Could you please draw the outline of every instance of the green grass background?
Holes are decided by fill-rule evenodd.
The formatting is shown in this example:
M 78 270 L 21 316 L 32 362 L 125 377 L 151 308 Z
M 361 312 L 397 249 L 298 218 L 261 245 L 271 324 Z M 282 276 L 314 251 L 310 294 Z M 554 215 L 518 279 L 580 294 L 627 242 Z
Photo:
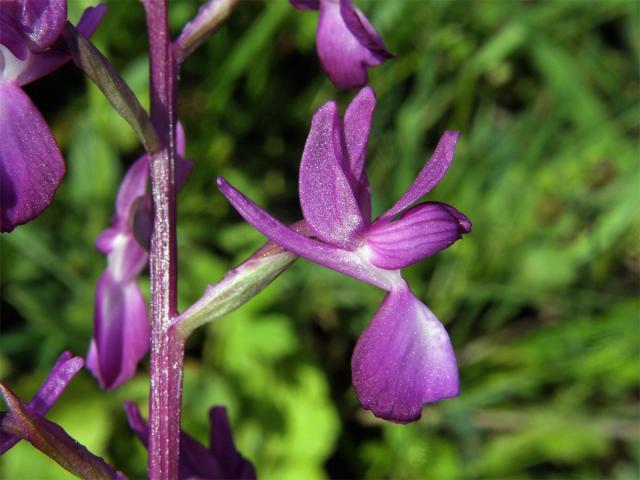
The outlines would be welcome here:
M 397 58 L 369 73 L 379 99 L 367 159 L 376 214 L 384 211 L 404 192 L 446 128 L 463 132 L 451 171 L 428 198 L 451 203 L 471 217 L 474 233 L 405 273 L 413 289 L 447 326 L 460 362 L 461 397 L 426 407 L 420 422 L 405 426 L 383 423 L 359 407 L 350 383 L 350 356 L 357 337 L 377 309 L 384 292 L 301 260 L 242 309 L 197 331 L 187 345 L 183 428 L 204 441 L 207 437 L 206 411 L 215 403 L 228 406 L 240 450 L 253 461 L 264 479 L 369 478 L 429 479 L 638 478 L 640 366 L 639 272 L 640 199 L 638 69 L 640 14 L 637 2 L 621 0 L 505 1 L 358 1 Z M 313 110 L 334 97 L 344 109 L 354 92 L 336 90 L 321 72 L 313 47 L 317 14 L 296 11 L 285 0 L 241 1 L 227 26 L 183 64 L 179 109 L 188 137 L 187 155 L 197 164 L 179 199 L 180 306 L 185 309 L 211 283 L 261 245 L 264 238 L 241 220 L 215 187 L 215 176 L 222 175 L 285 222 L 301 218 L 296 191 L 298 166 Z M 130 129 L 71 64 L 26 89 L 48 120 L 65 154 L 69 171 L 51 207 L 37 220 L 1 237 L 2 326 L 0 342 L 0 375 L 25 399 L 31 397 L 62 350 L 84 355 L 91 337 L 94 285 L 106 263 L 92 244 L 113 213 L 114 196 L 125 170 L 142 151 Z M 146 453 L 127 428 L 121 403 L 127 398 L 147 407 L 148 359 L 132 382 L 111 393 L 102 392 L 87 371 L 80 373 L 48 417 L 133 478 L 145 477 Z M 94 40 L 148 105 L 146 42 L 142 6 L 135 0 L 107 1 L 110 11 Z M 23 441 L 0 460 L 0 476 L 7 479 L 66 478 L 66 473 Z M 175 1 L 171 7 L 172 28 L 177 34 L 200 4 Z M 69 0 L 72 20 L 90 2 Z

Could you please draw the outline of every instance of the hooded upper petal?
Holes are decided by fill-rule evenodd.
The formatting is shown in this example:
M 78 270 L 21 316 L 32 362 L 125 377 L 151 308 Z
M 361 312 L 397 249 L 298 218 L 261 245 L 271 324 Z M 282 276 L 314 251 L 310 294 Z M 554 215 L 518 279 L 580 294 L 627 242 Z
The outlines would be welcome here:
M 149 347 L 149 332 L 146 302 L 136 282 L 116 282 L 108 269 L 99 280 L 96 292 L 96 310 L 94 320 L 94 338 L 91 343 L 87 359 L 87 366 L 100 383 L 103 388 L 114 388 L 125 382 L 134 375 L 137 364 L 146 353 Z
M 369 223 L 371 218 L 371 196 L 368 178 L 365 167 L 365 159 L 376 99 L 375 92 L 369 87 L 365 87 L 357 94 L 348 107 L 344 116 L 344 133 L 346 149 L 348 154 L 348 163 L 351 175 L 352 189 L 356 198 L 365 223 Z
M 13 80 L 22 86 L 32 82 L 56 70 L 71 59 L 65 49 L 56 44 L 45 50 L 41 51 L 31 48 L 27 48 L 28 43 L 22 42 L 12 49 L 10 44 L 6 46 L 12 51 L 2 53 L 3 48 L 0 44 L 0 79 Z M 77 29 L 86 37 L 91 37 L 101 22 L 107 10 L 106 5 L 98 5 L 86 9 L 77 25 Z M 5 44 L 5 36 L 3 31 L 3 37 L 0 43 Z M 2 68 L 2 56 L 6 67 Z
M 448 336 L 443 326 L 428 308 L 417 299 L 406 285 L 387 294 L 380 308 L 357 342 L 352 359 L 352 379 L 360 404 L 378 417 L 400 423 L 405 423 L 419 419 L 423 405 L 443 399 L 457 396 L 459 392 L 458 370 L 453 350 Z
M 340 88 L 357 88 L 367 84 L 367 69 L 378 65 L 387 59 L 394 57 L 386 49 L 380 38 L 363 14 L 352 4 L 351 0 L 320 0 L 320 14 L 316 41 L 318 54 L 323 68 L 334 84 Z
M 42 116 L 25 93 L 16 84 L 9 82 L 0 82 L 0 174 L 0 231 L 7 232 L 39 215 L 51 202 L 58 186 L 65 173 L 65 165 L 54 138 Z
M 16 7 L 16 22 L 21 30 L 22 35 L 27 41 L 32 49 L 36 51 L 40 51 L 44 50 L 50 46 L 58 39 L 62 32 L 67 16 L 67 0 L 13 0 Z
M 366 234 L 366 243 L 370 249 L 370 259 L 373 264 L 381 268 L 390 269 L 402 269 L 426 258 L 451 245 L 471 230 L 471 223 L 464 215 L 451 206 L 435 202 L 427 202 L 408 209 L 397 221 L 377 222 Z
M 305 219 L 318 238 L 337 246 L 344 248 L 353 247 L 358 231 L 364 227 L 364 221 L 356 198 L 347 175 L 348 161 L 344 156 L 342 123 L 335 102 L 329 102 L 321 107 L 314 115 L 301 162 L 299 180 L 299 191 L 301 207 Z
M 399 200 L 386 212 L 379 219 L 387 219 L 392 217 L 406 209 L 412 204 L 430 191 L 439 183 L 446 173 L 453 159 L 456 144 L 459 136 L 459 132 L 446 131 L 442 136 L 432 156 L 420 172 L 412 184 Z

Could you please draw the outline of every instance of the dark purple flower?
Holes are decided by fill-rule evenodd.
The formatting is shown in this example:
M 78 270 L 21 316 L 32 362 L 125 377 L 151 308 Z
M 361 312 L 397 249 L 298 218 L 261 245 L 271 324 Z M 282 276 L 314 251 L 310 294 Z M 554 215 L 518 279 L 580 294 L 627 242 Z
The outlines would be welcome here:
M 74 377 L 84 364 L 82 357 L 73 357 L 70 352 L 64 352 L 59 358 L 43 384 L 27 406 L 36 413 L 43 416 L 49 411 Z M 0 440 L 0 456 L 14 446 L 20 440 L 16 436 L 7 434 L 2 432 Z
M 181 432 L 180 445 L 179 478 L 195 480 L 199 479 L 216 480 L 228 479 L 251 480 L 256 478 L 256 473 L 251 463 L 243 457 L 236 449 L 225 407 L 214 407 L 209 410 L 210 430 L 210 445 L 208 449 L 186 433 Z M 148 448 L 148 427 L 135 404 L 125 401 L 125 409 L 130 426 L 144 446 Z
M 303 10 L 320 10 L 316 39 L 316 47 L 323 69 L 335 85 L 340 88 L 358 88 L 364 86 L 367 82 L 367 70 L 395 56 L 387 51 L 381 39 L 362 12 L 353 5 L 351 0 L 289 0 L 294 7 Z
M 146 248 L 150 241 L 151 229 L 151 199 L 147 189 L 150 168 L 148 155 L 143 155 L 128 170 L 121 184 L 116 201 L 116 212 L 112 220 L 112 225 L 101 234 L 96 241 L 96 248 L 107 257 L 107 268 L 99 280 L 96 289 L 94 321 L 94 334 L 87 356 L 87 367 L 99 382 L 102 388 L 115 388 L 130 379 L 135 373 L 138 363 L 145 355 L 149 347 L 149 330 L 146 301 L 138 285 L 138 278 L 148 263 L 148 254 Z M 185 148 L 184 132 L 179 124 L 177 139 L 178 160 L 177 179 L 178 189 L 185 182 L 193 163 L 183 159 Z
M 65 173 L 64 161 L 53 136 L 41 114 L 20 87 L 42 77 L 66 63 L 70 57 L 57 42 L 67 18 L 66 0 L 0 0 L 0 136 L 2 140 L 0 144 L 0 231 L 7 232 L 39 215 L 51 202 L 57 188 Z M 86 36 L 90 36 L 96 29 L 107 8 L 102 5 L 85 10 L 77 28 Z
M 300 201 L 304 218 L 318 240 L 307 238 L 276 220 L 221 178 L 217 179 L 220 189 L 243 217 L 266 236 L 289 251 L 319 264 L 372 284 L 389 291 L 381 307 L 357 343 L 352 360 L 353 383 L 360 402 L 377 416 L 402 423 L 419 419 L 423 404 L 458 395 L 459 387 L 456 360 L 446 331 L 430 310 L 415 297 L 402 277 L 400 269 L 413 264 L 451 245 L 471 230 L 471 224 L 465 216 L 449 205 L 434 202 L 414 203 L 436 186 L 446 173 L 452 160 L 458 132 L 445 132 L 432 157 L 406 192 L 389 210 L 374 221 L 370 220 L 371 204 L 369 182 L 363 165 L 375 101 L 374 91 L 366 87 L 354 98 L 341 121 L 335 102 L 328 102 L 315 113 L 302 158 L 299 182 Z

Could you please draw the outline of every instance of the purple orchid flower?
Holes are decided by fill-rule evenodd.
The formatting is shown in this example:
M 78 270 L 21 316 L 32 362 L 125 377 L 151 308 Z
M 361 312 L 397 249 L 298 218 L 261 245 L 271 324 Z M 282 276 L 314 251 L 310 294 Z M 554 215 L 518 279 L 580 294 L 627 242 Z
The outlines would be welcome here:
M 149 348 L 149 328 L 146 302 L 137 281 L 148 262 L 147 246 L 151 235 L 151 198 L 147 191 L 150 163 L 148 155 L 143 155 L 128 170 L 119 189 L 116 201 L 116 213 L 113 218 L 112 225 L 101 234 L 96 241 L 96 248 L 107 257 L 108 268 L 99 279 L 96 290 L 94 322 L 94 334 L 87 356 L 87 366 L 99 382 L 102 388 L 111 389 L 123 384 L 134 375 L 139 361 L 144 357 Z M 178 156 L 177 183 L 178 189 L 183 185 L 192 167 L 192 162 L 184 159 L 185 149 L 185 138 L 183 129 L 179 123 L 177 133 L 177 146 Z
M 39 215 L 50 203 L 65 173 L 65 165 L 58 147 L 52 134 L 42 116 L 21 87 L 50 73 L 68 61 L 70 57 L 58 42 L 67 18 L 67 0 L 0 0 L 0 135 L 3 139 L 0 143 L 0 231 L 7 232 Z M 99 24 L 106 11 L 106 6 L 100 5 L 85 11 L 77 27 L 86 37 L 91 36 Z
M 43 416 L 49 411 L 74 377 L 82 367 L 84 363 L 82 357 L 73 357 L 70 352 L 64 352 L 59 358 L 43 384 L 27 406 L 36 413 Z M 4 454 L 18 442 L 20 438 L 0 431 L 0 455 Z
M 471 230 L 471 222 L 453 207 L 437 202 L 414 203 L 438 184 L 445 174 L 452 160 L 458 132 L 445 132 L 433 155 L 405 194 L 385 213 L 372 222 L 370 189 L 363 163 L 376 99 L 372 89 L 366 87 L 353 99 L 341 121 L 335 102 L 328 102 L 315 113 L 301 162 L 299 182 L 300 201 L 304 218 L 318 239 L 307 238 L 276 220 L 220 177 L 218 183 L 221 191 L 244 218 L 267 237 L 291 252 L 324 266 L 389 291 L 375 316 L 358 341 L 352 359 L 352 381 L 361 404 L 379 417 L 401 423 L 420 419 L 423 404 L 459 395 L 459 385 L 457 365 L 450 341 L 443 326 L 429 309 L 416 298 L 402 277 L 400 270 L 448 247 Z
M 225 479 L 251 480 L 256 478 L 256 471 L 250 462 L 240 455 L 236 448 L 225 407 L 218 406 L 209 409 L 210 431 L 210 445 L 208 449 L 186 433 L 181 432 L 180 443 L 179 478 L 195 480 L 202 479 L 220 480 Z M 136 405 L 127 401 L 125 407 L 128 421 L 131 428 L 144 446 L 148 447 L 148 425 L 141 415 Z
M 289 0 L 294 7 L 303 10 L 320 10 L 316 39 L 316 47 L 323 69 L 337 87 L 349 89 L 363 87 L 367 82 L 367 70 L 395 56 L 387 51 L 380 37 L 360 10 L 353 5 L 351 0 Z

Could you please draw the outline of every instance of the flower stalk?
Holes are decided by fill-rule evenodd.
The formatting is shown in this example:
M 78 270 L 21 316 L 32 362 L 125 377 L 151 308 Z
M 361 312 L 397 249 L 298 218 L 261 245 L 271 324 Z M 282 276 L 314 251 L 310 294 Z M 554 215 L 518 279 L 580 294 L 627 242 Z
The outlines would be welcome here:
M 150 423 L 148 475 L 152 479 L 178 479 L 179 448 L 184 344 L 170 327 L 173 319 L 177 314 L 176 302 L 177 288 L 176 203 L 175 173 L 176 157 L 176 123 L 177 71 L 168 24 L 168 6 L 166 0 L 146 0 L 144 5 L 146 14 L 150 49 L 150 112 L 151 120 L 165 147 L 158 152 L 151 152 L 150 178 L 154 216 L 150 252 L 151 304 L 151 342 Z

